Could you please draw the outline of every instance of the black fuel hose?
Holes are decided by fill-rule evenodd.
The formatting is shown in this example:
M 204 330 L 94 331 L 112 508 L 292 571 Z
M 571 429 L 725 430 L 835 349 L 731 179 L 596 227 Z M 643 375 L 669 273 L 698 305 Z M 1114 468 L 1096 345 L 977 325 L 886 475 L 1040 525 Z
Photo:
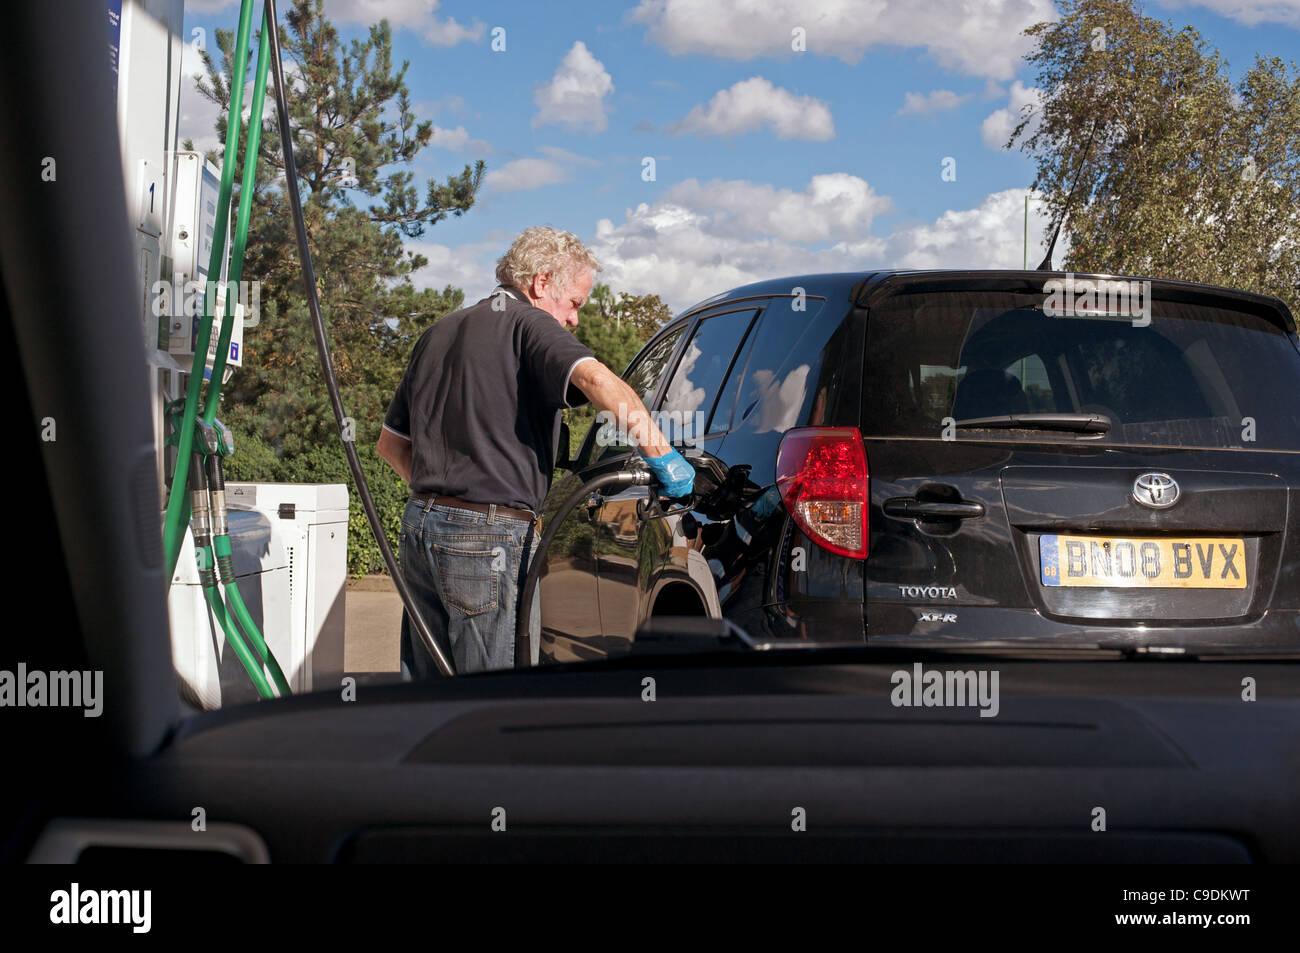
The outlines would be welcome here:
M 278 20 L 274 0 L 265 0 L 263 29 L 269 28 L 271 63 L 276 93 L 279 127 L 285 174 L 285 190 L 288 196 L 295 230 L 304 285 L 322 370 L 336 421 L 342 434 L 346 432 L 345 417 L 319 303 L 313 264 L 302 209 L 293 150 L 292 130 L 286 96 L 278 29 Z M 442 650 L 417 607 L 390 547 L 352 441 L 343 438 L 344 451 L 373 534 L 414 630 L 436 664 L 440 674 L 450 676 L 455 674 L 451 661 Z
M 648 485 L 653 477 L 648 470 L 625 470 L 605 473 L 584 483 L 562 502 L 549 521 L 538 546 L 536 557 L 532 559 L 521 595 L 516 628 L 514 658 L 515 668 L 528 667 L 531 663 L 531 644 L 529 624 L 533 594 L 537 586 L 548 549 L 568 513 L 593 492 L 610 484 L 637 485 Z

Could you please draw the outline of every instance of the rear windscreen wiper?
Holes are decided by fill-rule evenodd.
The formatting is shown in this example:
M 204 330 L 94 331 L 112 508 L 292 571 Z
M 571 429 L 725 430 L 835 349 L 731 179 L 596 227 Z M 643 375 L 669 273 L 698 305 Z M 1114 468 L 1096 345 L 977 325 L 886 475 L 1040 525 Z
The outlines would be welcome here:
M 1094 413 L 1026 413 L 1020 414 L 972 418 L 955 421 L 954 426 L 959 429 L 1029 429 L 1058 430 L 1102 434 L 1107 433 L 1111 428 L 1111 420 L 1106 415 Z

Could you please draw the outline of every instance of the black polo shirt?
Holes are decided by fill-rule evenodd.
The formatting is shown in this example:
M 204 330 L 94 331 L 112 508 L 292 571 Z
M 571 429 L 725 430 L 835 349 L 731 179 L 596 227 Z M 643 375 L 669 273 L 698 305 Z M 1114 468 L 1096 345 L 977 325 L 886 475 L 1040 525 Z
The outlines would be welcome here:
M 501 287 L 474 305 L 448 314 L 423 333 L 415 345 L 402 380 L 384 418 L 384 428 L 412 441 L 411 490 L 451 495 L 469 501 L 540 511 L 552 475 L 558 445 L 561 408 L 584 405 L 588 398 L 568 382 L 576 364 L 595 355 L 552 316 L 530 304 L 519 289 Z

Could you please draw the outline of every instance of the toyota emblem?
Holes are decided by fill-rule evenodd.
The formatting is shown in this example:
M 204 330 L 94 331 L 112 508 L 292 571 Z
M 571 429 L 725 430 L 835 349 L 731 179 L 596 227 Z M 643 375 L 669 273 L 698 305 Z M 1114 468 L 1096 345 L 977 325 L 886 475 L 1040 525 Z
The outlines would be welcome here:
M 1156 509 L 1164 509 L 1173 506 L 1180 497 L 1180 489 L 1178 484 L 1169 474 L 1157 472 L 1149 472 L 1141 475 L 1134 481 L 1132 494 L 1135 501 L 1144 506 Z

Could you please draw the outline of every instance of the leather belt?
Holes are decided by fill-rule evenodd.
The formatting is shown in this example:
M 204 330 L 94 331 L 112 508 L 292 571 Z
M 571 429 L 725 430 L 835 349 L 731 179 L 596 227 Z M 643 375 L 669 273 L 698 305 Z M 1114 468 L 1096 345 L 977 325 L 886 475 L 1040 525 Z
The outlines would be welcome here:
M 532 523 L 539 521 L 539 516 L 530 511 L 518 509 L 497 504 L 486 504 L 477 502 L 467 501 L 447 495 L 428 492 L 413 492 L 411 498 L 426 502 L 431 501 L 436 505 L 444 505 L 468 510 L 489 515 L 493 506 L 497 515 Z

